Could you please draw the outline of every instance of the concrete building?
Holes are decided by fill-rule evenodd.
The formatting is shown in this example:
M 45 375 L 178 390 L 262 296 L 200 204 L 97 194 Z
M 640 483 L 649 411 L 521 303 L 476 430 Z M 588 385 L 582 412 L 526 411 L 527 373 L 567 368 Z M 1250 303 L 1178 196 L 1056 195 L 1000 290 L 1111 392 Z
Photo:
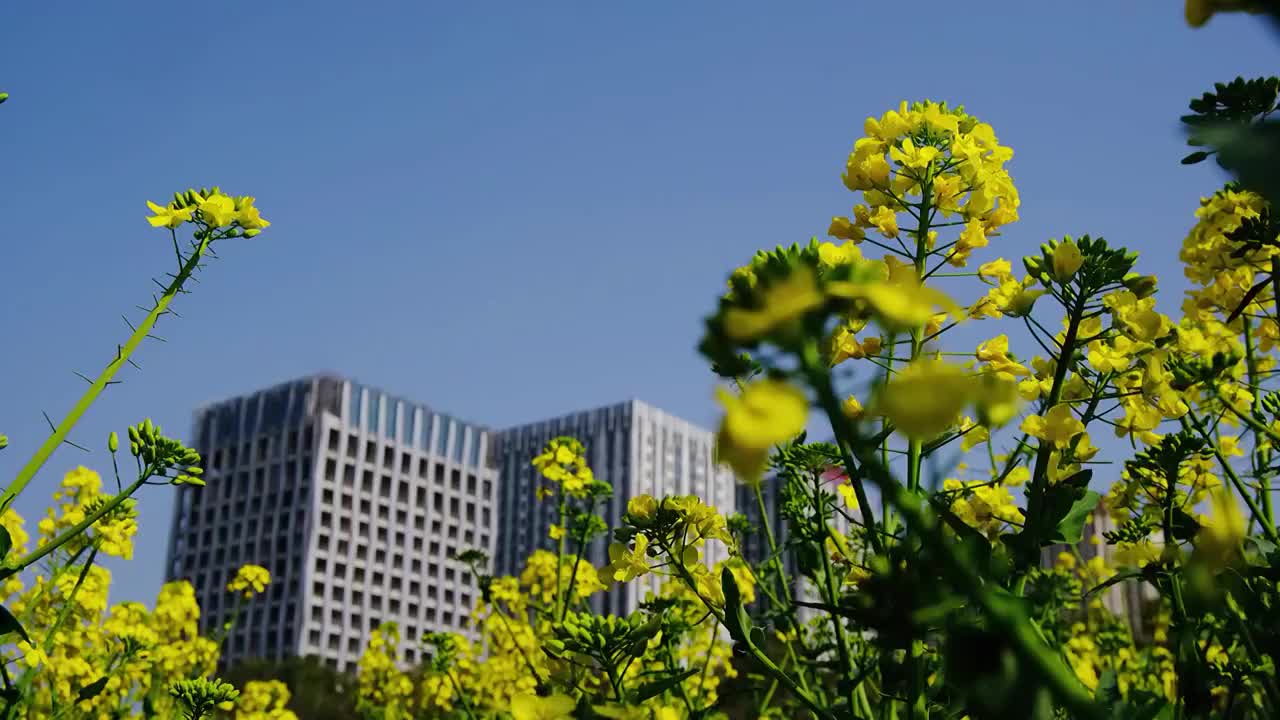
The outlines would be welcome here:
M 417 661 L 417 638 L 429 630 L 469 631 L 465 626 L 478 594 L 472 572 L 451 558 L 469 547 L 494 555 L 497 475 L 489 460 L 492 431 L 338 376 L 318 374 L 196 410 L 193 445 L 203 456 L 207 488 L 180 487 L 176 498 L 166 568 L 167 579 L 190 579 L 197 589 L 203 633 L 228 621 L 236 602 L 225 586 L 238 567 L 249 562 L 269 568 L 274 580 L 264 595 L 250 603 L 223 647 L 224 666 L 243 659 L 315 655 L 337 669 L 353 669 L 371 630 L 384 621 L 397 621 L 404 639 L 402 661 Z
M 552 438 L 571 435 L 583 443 L 596 477 L 613 485 L 614 495 L 600 513 L 611 528 L 619 526 L 629 498 L 639 495 L 695 495 L 727 515 L 735 510 L 735 479 L 730 471 L 714 463 L 714 433 L 639 401 L 633 400 L 613 405 L 577 412 L 500 431 L 495 438 L 495 459 L 501 475 L 499 511 L 500 525 L 495 567 L 499 574 L 518 575 L 533 550 L 553 547 L 548 534 L 557 510 L 553 503 L 539 501 L 536 492 L 541 478 L 530 462 Z M 622 591 L 612 591 L 596 600 L 596 610 L 620 614 L 632 611 L 657 584 L 652 577 L 648 582 L 632 582 Z M 594 566 L 606 564 L 608 537 L 595 541 L 588 557 Z M 712 541 L 706 560 L 711 564 L 728 556 L 720 544 Z

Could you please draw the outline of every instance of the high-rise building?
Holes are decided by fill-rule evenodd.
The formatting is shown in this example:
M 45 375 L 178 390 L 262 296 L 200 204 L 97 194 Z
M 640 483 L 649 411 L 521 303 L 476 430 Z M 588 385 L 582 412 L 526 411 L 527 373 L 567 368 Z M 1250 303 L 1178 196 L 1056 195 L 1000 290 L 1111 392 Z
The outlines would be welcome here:
M 495 459 L 501 475 L 499 510 L 500 523 L 496 561 L 497 573 L 519 575 L 528 556 L 538 548 L 553 548 L 548 529 L 555 521 L 556 506 L 549 502 L 540 502 L 536 492 L 541 478 L 530 462 L 553 437 L 572 436 L 584 444 L 587 459 L 597 477 L 613 485 L 613 497 L 599 512 L 610 527 L 619 527 L 629 499 L 639 495 L 694 495 L 728 515 L 736 508 L 733 473 L 715 463 L 713 433 L 639 401 L 631 401 L 583 411 L 502 430 L 495 436 Z M 634 610 L 649 590 L 657 589 L 655 577 L 600 596 L 594 601 L 598 610 L 622 615 Z M 608 537 L 596 539 L 586 556 L 595 566 L 606 564 Z M 704 557 L 711 564 L 728 556 L 722 545 L 713 541 Z
M 191 579 L 202 608 L 201 631 L 218 628 L 230 618 L 236 603 L 224 588 L 239 566 L 250 563 L 267 566 L 274 579 L 264 595 L 249 603 L 223 647 L 222 663 L 229 664 L 248 658 L 316 655 L 338 669 L 354 668 L 371 630 L 384 621 L 396 621 L 404 637 L 414 639 L 432 629 L 471 633 L 465 625 L 478 594 L 474 573 L 453 558 L 465 549 L 478 548 L 492 556 L 495 538 L 497 474 L 489 461 L 491 431 L 334 375 L 315 375 L 204 407 L 195 412 L 193 446 L 202 454 L 207 487 L 180 487 L 175 502 L 166 572 L 168 579 Z M 406 642 L 401 660 L 415 662 L 416 642 Z

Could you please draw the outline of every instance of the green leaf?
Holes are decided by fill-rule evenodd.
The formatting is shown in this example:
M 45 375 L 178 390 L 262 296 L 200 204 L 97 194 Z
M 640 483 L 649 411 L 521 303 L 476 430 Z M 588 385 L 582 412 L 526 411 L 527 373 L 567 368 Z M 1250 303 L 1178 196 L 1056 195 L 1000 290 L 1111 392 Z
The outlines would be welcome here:
M 638 704 L 662 694 L 692 676 L 698 674 L 699 670 L 693 669 L 657 680 L 642 686 L 633 693 L 633 701 Z
M 0 561 L 3 561 L 7 557 L 9 552 L 12 548 L 12 540 L 10 534 L 4 526 L 0 525 Z
M 1095 594 L 1111 586 L 1130 579 L 1140 579 L 1146 576 L 1142 570 L 1130 570 L 1128 571 L 1120 572 L 1084 593 L 1083 597 L 1086 599 Z
M 1210 153 L 1206 151 L 1197 151 L 1189 154 L 1181 160 L 1181 164 L 1188 165 L 1196 164 L 1205 161 L 1210 155 Z
M 1084 495 L 1073 502 L 1066 513 L 1057 521 L 1054 532 L 1049 538 L 1050 543 L 1062 543 L 1073 545 L 1081 541 L 1086 520 L 1102 498 L 1097 492 L 1086 490 Z
M 1280 158 L 1280 121 L 1267 121 L 1245 126 L 1222 124 L 1205 127 L 1198 132 L 1197 137 L 1218 150 L 1218 161 L 1221 166 L 1233 172 L 1243 186 L 1260 194 L 1274 206 L 1280 203 L 1280 174 L 1275 171 Z
M 104 676 L 83 687 L 78 691 L 77 698 L 77 702 L 91 699 L 99 695 L 105 687 L 108 681 L 108 676 Z
M 25 630 L 13 614 L 5 606 L 0 606 L 0 638 L 12 633 L 16 633 L 27 643 L 31 644 L 30 638 Z
M 735 641 L 746 644 L 751 642 L 748 634 L 751 623 L 742 603 L 740 591 L 733 573 L 727 567 L 722 570 L 721 580 L 723 594 L 725 598 L 725 625 L 731 636 Z

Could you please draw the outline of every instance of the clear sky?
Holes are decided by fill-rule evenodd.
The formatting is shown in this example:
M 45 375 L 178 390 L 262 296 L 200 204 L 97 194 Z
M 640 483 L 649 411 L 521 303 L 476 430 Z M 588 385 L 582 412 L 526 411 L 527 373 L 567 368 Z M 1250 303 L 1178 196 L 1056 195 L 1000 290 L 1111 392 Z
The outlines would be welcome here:
M 231 243 L 158 332 L 170 342 L 149 344 L 72 436 L 93 453 L 62 448 L 18 505 L 38 515 L 63 472 L 79 463 L 107 471 L 106 434 L 147 416 L 185 438 L 194 406 L 321 369 L 334 370 L 478 422 L 503 425 L 635 397 L 709 426 L 715 422 L 712 377 L 694 350 L 702 316 L 711 310 L 727 273 L 759 247 L 808 240 L 853 203 L 839 176 L 865 118 L 908 98 L 963 102 L 1017 152 L 1009 167 L 1023 194 L 1022 218 L 981 257 L 1021 257 L 1049 237 L 1090 232 L 1143 251 L 1142 268 L 1164 280 L 1163 310 L 1175 311 L 1181 282 L 1175 254 L 1199 199 L 1223 180 L 1211 163 L 1184 169 L 1178 114 L 1214 81 L 1274 72 L 1280 44 L 1255 18 L 1227 16 L 1192 32 L 1178 2 L 981 3 L 854 3 L 638 3 L 223 2 L 208 6 L 139 0 L 126 3 L 6 3 L 0 13 L 0 86 L 13 96 L 0 110 L 1 378 L 0 428 L 12 441 L 0 455 L 0 477 L 10 478 L 47 433 L 41 411 L 60 418 L 85 386 L 71 371 L 96 374 L 129 331 L 118 315 L 149 298 L 152 277 L 172 269 L 165 235 L 146 226 L 144 202 L 199 183 L 254 196 L 273 226 L 257 240 Z M 117 564 L 113 600 L 152 598 L 160 583 L 172 491 L 147 488 L 136 560 Z

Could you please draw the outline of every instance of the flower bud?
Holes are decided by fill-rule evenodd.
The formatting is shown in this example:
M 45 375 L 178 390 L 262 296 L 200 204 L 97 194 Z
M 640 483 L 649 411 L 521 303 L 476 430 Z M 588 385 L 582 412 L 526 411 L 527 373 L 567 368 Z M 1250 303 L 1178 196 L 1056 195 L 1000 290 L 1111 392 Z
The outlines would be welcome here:
M 130 441 L 134 446 L 141 444 L 141 437 L 136 427 L 131 426 L 126 430 Z
M 262 231 L 259 229 L 247 229 L 249 230 L 244 230 L 243 235 L 246 238 L 251 238 L 257 236 Z
M 7 92 L 0 92 L 0 104 L 2 104 L 8 99 L 9 95 Z
M 118 435 L 114 430 L 109 434 L 108 445 L 109 452 L 113 453 L 117 452 L 119 445 L 119 440 Z
M 1084 258 L 1078 247 L 1073 242 L 1067 241 L 1058 246 L 1051 255 L 1054 277 L 1063 284 L 1068 283 L 1083 264 Z
M 8 439 L 6 435 L 0 434 L 0 449 L 5 449 L 8 445 Z
M 131 455 L 135 456 L 135 457 L 139 455 L 140 449 L 140 445 L 136 442 L 130 442 L 130 449 Z

